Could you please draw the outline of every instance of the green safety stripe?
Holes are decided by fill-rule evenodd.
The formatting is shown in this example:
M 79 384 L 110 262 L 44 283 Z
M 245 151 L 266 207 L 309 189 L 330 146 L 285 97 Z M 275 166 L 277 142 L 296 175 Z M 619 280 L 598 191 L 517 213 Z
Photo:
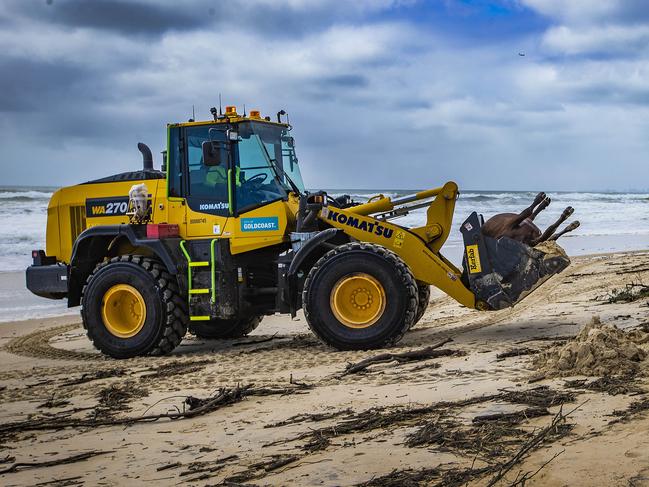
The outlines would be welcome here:
M 232 169 L 228 169 L 228 194 L 229 214 L 233 216 L 233 207 L 232 186 Z
M 198 261 L 194 262 L 190 262 L 189 265 L 191 267 L 200 267 L 209 266 L 210 263 L 207 261 Z
M 212 239 L 210 248 L 211 264 L 211 301 L 214 305 L 216 302 L 216 287 L 215 280 L 216 282 L 215 269 L 215 245 L 218 239 Z
M 189 265 L 188 266 L 188 290 L 191 294 L 192 283 L 191 274 L 191 262 L 192 264 L 191 258 L 188 253 L 185 247 L 185 240 L 180 241 L 180 247 Z

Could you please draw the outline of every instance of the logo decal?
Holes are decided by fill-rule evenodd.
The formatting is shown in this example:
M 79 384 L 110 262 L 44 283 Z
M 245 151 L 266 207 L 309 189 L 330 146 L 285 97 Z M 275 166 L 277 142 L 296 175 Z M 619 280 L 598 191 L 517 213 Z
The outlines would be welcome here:
M 107 198 L 92 198 L 86 199 L 86 216 L 90 217 L 125 216 L 128 209 L 129 197 L 109 197 Z
M 355 216 L 349 215 L 331 210 L 328 210 L 326 214 L 323 210 L 322 215 L 328 219 L 366 232 L 372 233 L 378 236 L 382 236 L 388 239 L 392 237 L 393 233 L 393 229 L 384 226 L 375 221 L 370 222 L 361 220 Z
M 229 203 L 225 202 L 215 202 L 211 203 L 200 203 L 199 206 L 199 210 L 201 211 L 212 210 L 225 210 L 229 209 Z
M 479 253 L 478 249 L 478 245 L 470 245 L 466 247 L 467 260 L 469 273 L 473 274 L 474 273 L 481 273 L 481 266 Z
M 257 217 L 255 218 L 241 218 L 241 231 L 245 232 L 256 231 L 270 231 L 279 230 L 279 224 L 278 217 Z

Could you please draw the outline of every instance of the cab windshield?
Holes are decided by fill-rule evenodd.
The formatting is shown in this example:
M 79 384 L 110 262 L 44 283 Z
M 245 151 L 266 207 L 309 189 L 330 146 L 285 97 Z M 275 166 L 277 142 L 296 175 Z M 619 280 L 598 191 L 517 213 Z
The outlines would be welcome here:
M 254 122 L 245 122 L 238 126 L 237 158 L 235 163 L 237 172 L 236 199 L 239 210 L 243 210 L 252 206 L 257 206 L 284 197 L 287 192 L 294 191 L 304 192 L 304 187 L 295 151 L 293 139 L 289 134 L 286 127 Z

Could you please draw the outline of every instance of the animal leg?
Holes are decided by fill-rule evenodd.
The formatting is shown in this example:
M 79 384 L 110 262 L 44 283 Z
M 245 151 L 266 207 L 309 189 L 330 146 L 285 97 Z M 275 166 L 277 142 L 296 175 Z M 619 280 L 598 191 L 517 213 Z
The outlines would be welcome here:
M 561 231 L 551 236 L 548 240 L 551 241 L 555 241 L 560 237 L 565 234 L 574 230 L 580 226 L 580 222 L 579 221 L 575 221 L 571 223 Z
M 547 196 L 536 208 L 533 212 L 532 214 L 529 218 L 533 221 L 539 213 L 549 206 L 550 202 L 551 204 L 551 199 Z
M 548 227 L 539 238 L 533 241 L 533 246 L 541 242 L 548 240 L 552 236 L 559 226 L 562 223 L 573 214 L 574 208 L 568 206 L 562 213 L 562 214 L 556 222 Z
M 546 194 L 542 192 L 538 193 L 533 202 L 529 207 L 524 210 L 513 220 L 511 224 L 512 228 L 517 226 L 521 224 L 525 219 L 530 217 L 533 213 L 535 207 L 541 203 L 546 199 Z

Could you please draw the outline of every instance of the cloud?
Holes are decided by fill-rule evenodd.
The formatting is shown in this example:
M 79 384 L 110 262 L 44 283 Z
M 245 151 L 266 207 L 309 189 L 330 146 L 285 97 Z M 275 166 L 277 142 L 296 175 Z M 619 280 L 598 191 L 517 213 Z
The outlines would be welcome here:
M 639 2 L 566 2 L 534 0 L 503 0 L 494 14 L 479 2 L 465 10 L 457 1 L 430 7 L 426 2 L 305 0 L 222 2 L 204 0 L 92 2 L 57 0 L 26 7 L 27 2 L 6 2 L 0 5 L 0 18 L 7 21 L 0 33 L 0 143 L 4 147 L 0 160 L 9 183 L 69 184 L 140 166 L 137 141 L 147 142 L 157 154 L 165 145 L 165 123 L 189 119 L 194 105 L 198 119 L 208 119 L 220 92 L 225 102 L 273 116 L 281 108 L 289 112 L 307 185 L 311 187 L 368 188 L 437 186 L 446 180 L 456 180 L 465 188 L 563 189 L 626 188 L 641 182 L 648 143 L 649 60 L 646 47 L 648 23 L 632 15 Z M 489 22 L 516 22 L 520 15 L 528 24 L 499 36 Z M 476 41 L 474 25 L 491 34 Z
M 637 55 L 639 51 L 646 51 L 649 46 L 649 25 L 608 25 L 592 27 L 577 27 L 563 25 L 551 28 L 545 34 L 543 40 L 545 47 L 553 51 L 569 55 L 584 54 L 615 54 L 621 56 L 632 56 Z

